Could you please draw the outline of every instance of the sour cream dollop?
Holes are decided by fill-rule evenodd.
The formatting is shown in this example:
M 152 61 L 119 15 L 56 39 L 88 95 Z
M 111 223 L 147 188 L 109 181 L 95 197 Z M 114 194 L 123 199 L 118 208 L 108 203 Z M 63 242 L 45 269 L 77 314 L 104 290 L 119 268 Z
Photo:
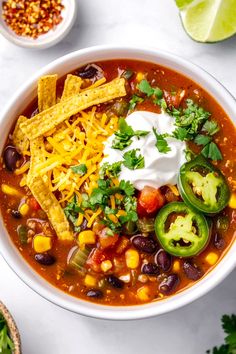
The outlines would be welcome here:
M 174 120 L 171 116 L 164 112 L 159 114 L 143 111 L 136 111 L 128 116 L 126 119 L 127 124 L 131 126 L 135 130 L 142 130 L 149 131 L 148 135 L 138 138 L 133 136 L 131 145 L 123 150 L 113 149 L 112 146 L 112 142 L 115 136 L 114 134 L 105 141 L 104 156 L 101 165 L 106 162 L 110 164 L 123 160 L 124 153 L 133 149 L 141 149 L 137 153 L 137 155 L 141 154 L 144 158 L 145 163 L 145 167 L 141 169 L 130 170 L 123 165 L 119 176 L 119 180 L 123 180 L 130 181 L 136 189 L 141 190 L 146 186 L 150 186 L 156 188 L 169 184 L 173 185 L 177 183 L 177 178 L 181 165 L 186 162 L 185 155 L 186 143 L 171 137 L 166 138 L 166 139 L 171 150 L 167 153 L 163 153 L 159 152 L 156 146 L 156 138 L 152 129 L 155 128 L 158 134 L 172 133 L 175 129 Z

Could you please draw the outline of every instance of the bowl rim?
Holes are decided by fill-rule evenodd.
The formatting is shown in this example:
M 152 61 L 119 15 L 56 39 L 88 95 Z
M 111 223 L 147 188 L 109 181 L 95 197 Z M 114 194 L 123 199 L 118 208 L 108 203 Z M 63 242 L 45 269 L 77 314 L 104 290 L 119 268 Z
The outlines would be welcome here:
M 0 32 L 6 39 L 12 43 L 17 46 L 34 50 L 45 49 L 55 45 L 60 41 L 68 34 L 72 27 L 76 19 L 77 15 L 77 0 L 70 0 L 69 6 L 65 7 L 64 17 L 62 19 L 61 23 L 56 26 L 55 30 L 51 30 L 44 35 L 39 37 L 35 40 L 31 38 L 18 36 L 5 24 L 2 15 L 2 4 L 3 0 L 0 0 Z M 63 27 L 56 28 L 61 25 Z
M 0 217 L 1 234 L 5 233 L 6 237 L 0 237 L 0 250 L 3 257 L 8 264 L 21 280 L 40 295 L 55 304 L 63 308 L 76 313 L 90 317 L 102 319 L 117 320 L 133 320 L 151 317 L 169 312 L 192 302 L 207 293 L 223 280 L 233 269 L 236 265 L 236 260 L 233 253 L 236 252 L 236 242 L 233 242 L 223 257 L 210 273 L 206 275 L 200 280 L 190 287 L 166 299 L 142 305 L 126 306 L 106 306 L 82 300 L 66 294 L 57 288 L 50 284 L 28 266 L 27 272 L 23 269 L 23 263 L 27 264 L 19 253 L 20 261 L 14 257 L 18 257 L 18 251 L 8 244 L 10 238 L 3 224 L 2 218 Z M 111 59 L 133 59 L 156 63 L 171 68 L 168 64 L 164 65 L 161 61 L 171 62 L 174 66 L 176 64 L 179 69 L 172 67 L 175 71 L 179 71 L 182 75 L 192 78 L 186 72 L 190 73 L 199 79 L 191 79 L 197 82 L 202 81 L 209 87 L 207 88 L 200 83 L 208 93 L 210 89 L 224 101 L 224 105 L 221 103 L 222 108 L 228 113 L 229 109 L 232 114 L 236 107 L 236 102 L 233 96 L 224 88 L 222 84 L 206 71 L 191 62 L 171 53 L 151 47 L 121 46 L 100 45 L 75 51 L 59 58 L 47 65 L 37 72 L 23 84 L 13 96 L 5 108 L 0 117 L 0 123 L 6 123 L 11 110 L 15 102 L 26 95 L 30 90 L 32 91 L 38 77 L 56 70 L 62 66 L 64 67 L 68 66 L 70 62 L 76 59 L 83 61 L 83 58 L 90 57 L 90 61 L 99 61 Z M 77 67 L 89 62 L 89 59 L 82 64 L 78 63 Z M 71 71 L 68 68 L 64 73 Z

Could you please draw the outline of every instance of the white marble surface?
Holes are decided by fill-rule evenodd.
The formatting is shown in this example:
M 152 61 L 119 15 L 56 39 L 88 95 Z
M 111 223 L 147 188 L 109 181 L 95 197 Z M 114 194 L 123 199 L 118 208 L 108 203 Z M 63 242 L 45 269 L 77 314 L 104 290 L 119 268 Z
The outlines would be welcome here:
M 68 312 L 59 308 L 43 299 L 23 284 L 0 257 L 0 299 L 4 301 L 10 309 L 15 317 L 21 333 L 23 345 L 23 354 L 95 354 L 128 354 L 132 353 L 141 354 L 145 353 L 154 354 L 200 354 L 213 345 L 221 342 L 223 338 L 219 320 L 222 314 L 236 312 L 236 275 L 235 271 L 220 285 L 207 295 L 190 305 L 171 313 L 156 318 L 134 322 L 110 322 L 85 318 Z M 173 0 L 78 0 L 79 12 L 76 24 L 70 34 L 61 43 L 50 49 L 36 52 L 15 47 L 0 36 L 0 109 L 26 78 L 47 63 L 60 56 L 80 48 L 98 44 L 128 44 L 149 45 L 181 55 L 212 73 L 219 80 L 236 96 L 236 83 L 235 79 L 236 69 L 235 59 L 236 55 L 236 37 L 219 44 L 206 45 L 193 42 L 184 32 Z

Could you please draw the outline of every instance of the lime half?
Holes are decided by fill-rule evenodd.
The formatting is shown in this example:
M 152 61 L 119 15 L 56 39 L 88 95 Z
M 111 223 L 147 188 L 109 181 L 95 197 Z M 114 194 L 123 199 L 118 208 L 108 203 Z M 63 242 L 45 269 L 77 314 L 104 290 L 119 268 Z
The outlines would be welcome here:
M 176 3 L 180 10 L 180 13 L 184 28 L 190 37 L 195 40 L 201 42 L 216 42 L 224 40 L 236 34 L 236 0 L 176 0 Z

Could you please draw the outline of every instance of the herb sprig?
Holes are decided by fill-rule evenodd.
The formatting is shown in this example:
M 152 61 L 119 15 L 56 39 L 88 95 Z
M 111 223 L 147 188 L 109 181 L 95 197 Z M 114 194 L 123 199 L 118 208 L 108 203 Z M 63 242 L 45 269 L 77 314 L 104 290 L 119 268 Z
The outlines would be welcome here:
M 226 335 L 225 340 L 225 344 L 223 344 L 219 347 L 215 347 L 211 350 L 209 350 L 205 353 L 212 354 L 235 354 L 236 352 L 236 315 L 232 314 L 231 316 L 227 315 L 224 315 L 221 320 L 222 322 L 222 326 Z
M 148 135 L 149 133 L 148 131 L 138 130 L 134 131 L 132 127 L 128 125 L 124 118 L 120 118 L 119 123 L 119 130 L 115 133 L 115 137 L 113 140 L 112 144 L 112 148 L 122 150 L 131 145 L 133 136 L 139 138 Z
M 131 170 L 141 169 L 145 167 L 145 163 L 144 158 L 140 153 L 138 156 L 137 152 L 141 150 L 139 149 L 134 149 L 127 151 L 123 156 L 124 160 L 123 165 L 124 163 L 124 166 Z

